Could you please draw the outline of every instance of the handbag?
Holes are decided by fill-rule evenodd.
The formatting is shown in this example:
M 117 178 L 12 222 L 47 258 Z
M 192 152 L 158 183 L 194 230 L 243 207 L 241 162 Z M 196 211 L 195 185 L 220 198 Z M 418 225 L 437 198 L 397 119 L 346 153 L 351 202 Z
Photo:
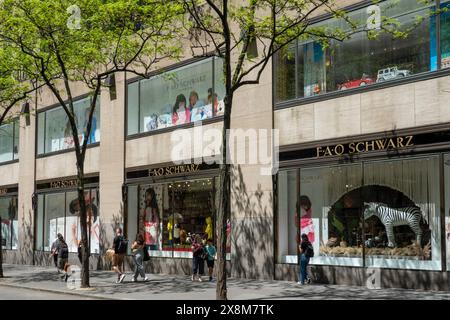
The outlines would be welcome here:
M 144 253 L 143 257 L 143 261 L 146 261 L 150 260 L 150 256 L 148 252 L 148 248 L 145 244 L 143 248 Z

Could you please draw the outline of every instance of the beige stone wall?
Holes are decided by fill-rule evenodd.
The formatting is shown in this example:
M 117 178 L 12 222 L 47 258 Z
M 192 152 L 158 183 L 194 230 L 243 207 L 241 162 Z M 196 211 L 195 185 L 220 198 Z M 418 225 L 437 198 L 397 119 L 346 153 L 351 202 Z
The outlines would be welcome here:
M 450 109 L 447 104 L 450 97 L 450 77 L 442 77 L 434 79 L 377 90 L 365 92 L 338 98 L 275 111 L 275 128 L 280 129 L 280 145 L 286 145 L 363 134 L 382 132 L 427 125 L 450 122 Z
M 99 159 L 98 163 L 100 171 L 100 202 L 101 246 L 107 248 L 111 246 L 113 237 L 113 229 L 117 223 L 123 223 L 122 200 L 122 185 L 124 181 L 124 153 L 125 103 L 125 74 L 116 74 L 116 84 L 117 100 L 110 100 L 109 90 L 103 90 L 101 97 L 101 139 L 99 151 Z
M 19 181 L 19 164 L 18 162 L 6 165 L 0 165 L 0 186 L 10 185 L 13 184 L 17 184 Z
M 232 174 L 232 194 L 231 201 L 232 205 L 231 268 L 232 276 L 239 277 L 272 279 L 273 275 L 274 254 L 273 249 L 274 234 L 273 223 L 273 188 L 271 175 L 261 175 L 261 169 L 267 166 L 263 164 L 248 164 L 240 165 L 233 165 Z M 263 74 L 259 86 L 245 86 L 238 90 L 234 98 L 231 125 L 232 129 L 267 129 L 272 130 L 272 87 L 271 76 L 272 72 L 270 63 Z M 249 154 L 249 144 L 237 148 L 236 152 Z M 258 140 L 270 139 L 271 135 Z
M 40 158 L 36 159 L 36 180 L 41 180 L 54 179 L 63 177 L 76 176 L 77 172 L 76 165 L 76 158 L 75 151 L 68 152 L 52 156 Z M 100 151 L 100 147 L 87 148 L 85 162 L 85 174 L 94 173 L 98 173 L 100 169 L 99 167 Z M 103 139 L 103 134 L 101 138 L 101 144 Z M 101 124 L 103 128 L 103 123 L 101 123 Z
M 20 125 L 19 160 L 19 181 L 18 218 L 19 222 L 18 253 L 16 257 L 21 264 L 32 264 L 33 260 L 34 236 L 34 213 L 32 207 L 32 196 L 34 192 L 35 166 L 35 133 L 36 127 L 34 114 L 30 118 L 30 125 L 26 127 L 25 118 L 21 116 Z M 31 107 L 35 108 L 34 102 Z

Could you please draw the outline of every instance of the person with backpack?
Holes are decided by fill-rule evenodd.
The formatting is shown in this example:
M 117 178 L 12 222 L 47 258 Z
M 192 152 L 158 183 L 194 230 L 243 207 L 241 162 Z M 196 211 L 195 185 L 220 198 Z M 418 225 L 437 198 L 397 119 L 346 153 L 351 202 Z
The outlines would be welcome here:
M 122 283 L 125 277 L 123 270 L 123 266 L 125 255 L 127 251 L 128 242 L 124 237 L 122 233 L 122 229 L 117 227 L 116 231 L 116 235 L 113 241 L 114 253 L 112 261 L 112 269 L 116 272 L 118 277 L 116 283 Z
M 301 237 L 301 242 L 299 250 L 299 258 L 300 262 L 299 275 L 299 279 L 298 284 L 303 285 L 306 283 L 311 283 L 311 279 L 308 276 L 307 269 L 308 263 L 309 265 L 310 258 L 314 256 L 314 251 L 313 247 L 306 234 L 302 234 Z
M 58 256 L 58 268 L 64 273 L 63 277 L 66 282 L 68 277 L 67 270 L 69 252 L 68 246 L 63 237 L 61 234 L 58 234 L 58 242 L 56 246 L 56 252 Z
M 143 264 L 144 254 L 145 250 L 147 250 L 144 243 L 144 238 L 141 233 L 136 236 L 136 240 L 133 243 L 131 248 L 132 250 L 135 267 L 134 275 L 132 279 L 132 283 L 133 282 L 137 281 L 138 275 L 141 275 L 144 281 L 148 281 L 148 279 L 145 275 L 145 272 Z
M 59 238 L 63 236 L 59 233 L 58 233 L 57 237 L 53 242 L 51 246 L 51 255 L 53 258 L 55 267 L 57 268 L 57 272 L 60 273 L 60 271 L 58 267 L 58 256 L 57 249 L 59 241 Z

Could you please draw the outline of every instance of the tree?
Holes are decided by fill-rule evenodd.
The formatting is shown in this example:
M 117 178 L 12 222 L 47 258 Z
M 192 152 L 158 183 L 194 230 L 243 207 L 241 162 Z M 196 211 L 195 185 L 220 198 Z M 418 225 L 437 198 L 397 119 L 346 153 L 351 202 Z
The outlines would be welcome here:
M 27 112 L 26 110 L 19 111 L 14 109 L 20 101 L 26 100 L 37 88 L 34 82 L 23 78 L 24 72 L 25 69 L 29 71 L 28 74 L 32 74 L 30 67 L 24 64 L 20 65 L 17 64 L 18 58 L 20 61 L 23 57 L 7 47 L 0 47 L 0 127 L 7 122 L 9 118 L 21 113 L 23 114 Z M 3 270 L 2 266 L 3 258 L 3 244 L 2 233 L 0 229 L 0 278 L 3 278 Z M 2 221 L 2 217 L 0 215 L 0 222 Z
M 185 30 L 188 34 L 193 54 L 197 56 L 216 56 L 222 58 L 224 62 L 225 106 L 222 139 L 222 149 L 220 169 L 220 203 L 217 214 L 218 262 L 218 277 L 216 295 L 216 299 L 227 299 L 226 278 L 226 221 L 231 213 L 230 195 L 231 197 L 230 182 L 229 146 L 227 140 L 227 133 L 230 128 L 234 96 L 237 90 L 245 86 L 258 84 L 261 76 L 273 56 L 284 49 L 294 40 L 313 40 L 319 43 L 325 48 L 329 46 L 331 40 L 343 41 L 356 32 L 366 32 L 369 38 L 374 38 L 382 32 L 388 32 L 397 37 L 405 37 L 409 30 L 401 30 L 397 19 L 374 15 L 373 20 L 356 21 L 351 19 L 346 12 L 340 9 L 337 1 L 329 0 L 249 0 L 245 1 L 223 0 L 180 0 L 189 16 L 185 19 Z M 326 13 L 342 22 L 340 26 L 320 26 L 310 23 L 312 17 Z M 419 17 L 413 26 L 419 25 L 423 20 Z
M 101 89 L 106 86 L 105 81 L 119 72 L 129 72 L 146 77 L 154 64 L 167 57 L 176 57 L 177 46 L 172 46 L 174 24 L 172 20 L 179 12 L 180 6 L 167 4 L 165 0 L 82 0 L 74 2 L 70 0 L 55 1 L 51 0 L 3 0 L 0 5 L 0 40 L 3 46 L 25 57 L 25 61 L 37 71 L 37 80 L 48 88 L 65 111 L 70 126 L 75 149 L 77 174 L 77 190 L 81 231 L 81 239 L 80 243 L 82 263 L 81 276 L 81 288 L 89 287 L 89 258 L 90 252 L 87 233 L 88 229 L 84 183 L 85 179 L 84 165 L 88 140 L 91 130 L 93 116 Z M 81 82 L 92 92 L 87 124 L 85 128 L 78 127 L 74 109 L 73 85 Z

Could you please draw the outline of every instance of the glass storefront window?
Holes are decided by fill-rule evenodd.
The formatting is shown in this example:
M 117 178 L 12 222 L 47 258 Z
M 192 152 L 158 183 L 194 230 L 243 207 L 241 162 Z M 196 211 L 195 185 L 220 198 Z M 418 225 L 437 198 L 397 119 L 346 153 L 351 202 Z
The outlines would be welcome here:
M 224 105 L 223 100 L 225 91 L 222 74 L 223 64 L 221 60 L 206 59 L 153 77 L 149 79 L 139 80 L 128 85 L 127 97 L 127 117 L 128 135 L 146 132 L 169 127 L 202 120 L 222 115 L 224 111 Z
M 19 123 L 19 119 L 5 124 L 0 126 L 0 163 L 14 160 L 18 159 L 19 145 L 19 130 L 20 128 Z
M 3 249 L 13 250 L 17 250 L 18 236 L 18 213 L 17 206 L 18 204 L 16 196 L 5 196 L 0 198 L 0 211 L 1 225 L 2 239 L 3 243 L 1 244 Z
M 316 264 L 360 266 L 383 268 L 435 270 L 441 270 L 440 194 L 439 181 L 439 155 L 405 159 L 368 161 L 357 164 L 326 167 L 300 169 L 300 192 L 295 187 L 298 180 L 295 170 L 279 172 L 278 216 L 279 254 L 278 261 L 289 263 L 296 263 L 296 231 L 307 234 L 315 249 L 316 254 L 311 262 Z M 300 224 L 291 227 L 292 212 L 300 212 Z M 450 177 L 450 171 L 446 170 L 446 177 Z M 450 206 L 449 201 L 446 208 Z
M 382 21 L 393 19 L 399 23 L 401 30 L 408 30 L 407 37 L 403 38 L 396 38 L 390 34 L 380 29 L 374 31 L 379 35 L 374 39 L 369 39 L 365 30 L 369 15 L 366 8 L 353 11 L 349 13 L 349 18 L 359 26 L 358 31 L 345 41 L 331 40 L 329 46 L 324 49 L 321 44 L 313 39 L 298 39 L 296 55 L 294 45 L 275 56 L 276 71 L 276 101 L 280 102 L 296 98 L 310 97 L 330 92 L 368 86 L 372 84 L 405 78 L 411 75 L 418 74 L 437 69 L 437 54 L 435 17 L 429 15 L 433 8 L 418 1 L 400 0 L 398 1 L 384 1 L 376 4 L 380 9 Z M 326 27 L 333 28 L 337 27 L 343 30 L 350 30 L 348 24 L 340 20 L 331 19 L 317 23 L 313 28 Z M 445 56 L 445 44 L 448 39 L 442 39 L 442 56 Z M 412 28 L 419 17 L 424 17 L 423 21 L 417 26 Z M 446 29 L 445 22 L 441 29 L 444 33 Z M 446 19 L 444 14 L 441 19 Z
M 185 258 L 192 258 L 191 245 L 195 235 L 200 235 L 205 242 L 210 238 L 215 242 L 215 215 L 217 203 L 216 190 L 214 177 L 205 179 L 189 180 L 134 186 L 128 186 L 128 213 L 127 238 L 134 239 L 139 233 L 144 235 L 145 242 L 151 256 Z M 226 231 L 231 231 L 231 224 Z
M 72 131 L 66 113 L 62 107 L 58 107 L 47 111 L 38 113 L 38 154 L 43 154 L 74 148 L 74 142 L 72 136 Z M 85 98 L 74 103 L 74 109 L 76 121 L 78 127 L 80 143 L 82 143 L 84 139 L 83 133 L 87 125 L 87 121 L 89 113 L 91 98 Z M 97 105 L 92 119 L 91 132 L 88 138 L 88 144 L 100 142 L 100 100 L 97 98 Z
M 450 154 L 446 154 L 444 157 L 444 163 L 445 197 L 445 231 L 446 247 L 445 251 L 447 255 L 447 271 L 450 271 Z
M 70 191 L 69 192 L 51 193 L 38 195 L 38 207 L 36 245 L 36 250 L 50 251 L 51 245 L 56 238 L 58 233 L 62 234 L 68 245 L 70 252 L 77 252 L 79 242 L 81 239 L 81 227 L 79 217 L 79 203 L 76 191 Z M 91 253 L 100 253 L 100 227 L 97 189 L 90 189 L 85 192 L 85 198 L 87 206 L 87 213 L 88 239 L 90 245 Z

